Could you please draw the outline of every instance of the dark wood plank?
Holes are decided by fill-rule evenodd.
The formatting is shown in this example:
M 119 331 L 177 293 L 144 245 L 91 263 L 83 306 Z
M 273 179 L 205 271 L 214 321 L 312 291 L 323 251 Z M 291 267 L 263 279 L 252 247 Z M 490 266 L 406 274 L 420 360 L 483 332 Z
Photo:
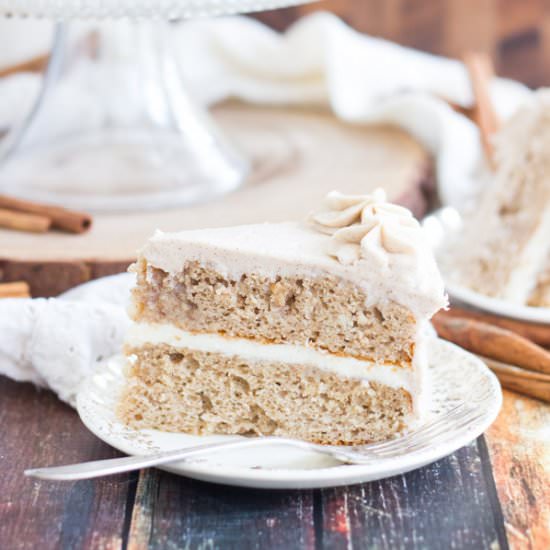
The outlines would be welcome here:
M 314 549 L 315 538 L 312 491 L 267 491 L 233 488 L 191 480 L 155 470 L 141 473 L 128 542 L 128 550 L 179 548 L 221 548 L 225 550 L 270 549 Z
M 119 454 L 95 437 L 83 426 L 74 410 L 60 402 L 52 393 L 38 390 L 29 384 L 18 384 L 0 376 L 0 548 L 8 550 L 25 549 L 95 549 L 114 550 L 122 547 L 127 505 L 133 505 L 132 495 L 137 481 L 137 475 L 123 475 L 99 480 L 64 483 L 33 480 L 23 476 L 24 468 L 114 457 Z
M 385 480 L 355 486 L 323 490 L 321 500 L 323 522 L 322 537 L 322 547 L 331 549 L 350 548 L 404 549 L 413 548 L 508 548 L 503 522 L 490 471 L 483 468 L 483 464 L 487 457 L 482 457 L 478 443 L 474 442 L 451 456 L 419 470 Z
M 84 429 L 74 411 L 62 404 L 50 392 L 40 392 L 27 384 L 18 384 L 0 378 L 0 467 L 0 547 L 9 549 L 50 548 L 160 549 L 169 547 L 246 549 L 295 548 L 507 548 L 507 540 L 486 446 L 481 440 L 434 464 L 406 475 L 356 486 L 315 491 L 259 491 L 226 487 L 194 481 L 155 470 L 134 474 L 68 484 L 26 480 L 21 473 L 26 467 L 111 457 L 118 455 Z
M 484 444 L 481 440 L 434 464 L 403 476 L 361 485 L 317 491 L 255 491 L 218 486 L 185 479 L 155 471 L 144 473 L 140 478 L 132 521 L 128 548 L 135 550 L 172 547 L 201 548 L 206 544 L 211 548 L 247 549 L 252 548 L 325 548 L 329 549 L 350 548 L 508 548 L 503 520 L 492 477 L 490 464 Z

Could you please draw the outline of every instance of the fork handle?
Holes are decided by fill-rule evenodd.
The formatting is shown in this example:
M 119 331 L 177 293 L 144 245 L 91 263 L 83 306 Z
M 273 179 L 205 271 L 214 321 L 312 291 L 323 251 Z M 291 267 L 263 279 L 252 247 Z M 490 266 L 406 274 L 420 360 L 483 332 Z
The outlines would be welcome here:
M 65 481 L 88 479 L 132 471 L 148 467 L 156 466 L 190 458 L 213 451 L 240 449 L 248 447 L 257 447 L 275 444 L 280 444 L 308 450 L 316 450 L 314 445 L 300 441 L 276 437 L 263 437 L 259 438 L 240 438 L 227 441 L 207 444 L 171 451 L 162 452 L 144 456 L 132 456 L 110 459 L 92 461 L 62 466 L 24 470 L 25 475 L 42 479 Z

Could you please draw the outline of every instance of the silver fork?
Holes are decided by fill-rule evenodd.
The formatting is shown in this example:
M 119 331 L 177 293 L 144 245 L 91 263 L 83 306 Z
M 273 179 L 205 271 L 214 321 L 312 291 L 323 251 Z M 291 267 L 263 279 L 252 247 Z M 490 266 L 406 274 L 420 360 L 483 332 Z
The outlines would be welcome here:
M 162 465 L 178 461 L 183 461 L 217 451 L 250 448 L 257 448 L 277 444 L 310 451 L 331 457 L 345 464 L 367 464 L 373 461 L 400 456 L 405 453 L 421 451 L 434 445 L 442 444 L 459 435 L 471 425 L 483 417 L 484 413 L 474 407 L 461 403 L 432 422 L 428 423 L 404 436 L 387 441 L 362 446 L 348 447 L 325 446 L 294 439 L 271 436 L 233 439 L 229 441 L 219 442 L 142 456 L 134 456 L 94 461 L 62 466 L 26 470 L 25 475 L 43 479 L 68 481 L 86 479 L 127 472 L 143 468 Z M 452 430 L 448 429 L 452 422 Z

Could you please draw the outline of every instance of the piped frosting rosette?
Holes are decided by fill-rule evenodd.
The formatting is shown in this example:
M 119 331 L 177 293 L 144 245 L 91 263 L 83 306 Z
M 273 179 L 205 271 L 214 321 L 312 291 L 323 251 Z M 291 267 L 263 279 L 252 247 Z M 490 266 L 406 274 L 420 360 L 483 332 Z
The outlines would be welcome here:
M 352 264 L 362 259 L 370 259 L 375 258 L 381 261 L 388 261 L 388 254 L 403 254 L 412 255 L 416 254 L 421 231 L 420 225 L 409 210 L 403 207 L 387 202 L 385 191 L 379 188 L 369 195 L 345 195 L 337 191 L 329 192 L 324 201 L 324 209 L 311 215 L 309 220 L 318 231 L 331 235 L 328 249 L 328 253 L 343 264 Z

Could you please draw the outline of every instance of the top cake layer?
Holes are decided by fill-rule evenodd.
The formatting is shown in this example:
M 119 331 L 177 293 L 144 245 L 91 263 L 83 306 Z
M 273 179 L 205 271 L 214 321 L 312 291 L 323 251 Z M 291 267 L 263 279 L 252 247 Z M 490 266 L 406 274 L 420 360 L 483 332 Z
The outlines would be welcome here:
M 266 224 L 195 230 L 169 234 L 158 232 L 146 243 L 139 256 L 149 264 L 169 274 L 181 273 L 185 263 L 194 261 L 213 268 L 225 277 L 235 280 L 248 273 L 254 273 L 272 280 L 279 276 L 289 277 L 331 275 L 354 284 L 364 291 L 369 306 L 390 301 L 404 306 L 417 318 L 429 318 L 438 310 L 446 305 L 443 284 L 431 251 L 421 238 L 417 241 L 415 253 L 392 253 L 381 250 L 367 251 L 364 257 L 352 264 L 346 264 L 329 254 L 331 237 L 304 224 L 296 223 Z
M 140 323 L 168 324 L 193 333 L 214 333 L 228 337 L 253 339 L 264 342 L 305 346 L 376 363 L 408 368 L 413 364 L 415 349 L 422 323 L 446 304 L 442 281 L 430 249 L 417 222 L 406 209 L 386 203 L 380 193 L 367 196 L 343 196 L 336 193 L 327 197 L 324 210 L 312 216 L 309 224 L 289 223 L 252 225 L 218 229 L 207 229 L 170 234 L 158 233 L 147 242 L 136 265 L 137 285 L 133 292 L 134 301 L 133 318 Z

